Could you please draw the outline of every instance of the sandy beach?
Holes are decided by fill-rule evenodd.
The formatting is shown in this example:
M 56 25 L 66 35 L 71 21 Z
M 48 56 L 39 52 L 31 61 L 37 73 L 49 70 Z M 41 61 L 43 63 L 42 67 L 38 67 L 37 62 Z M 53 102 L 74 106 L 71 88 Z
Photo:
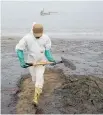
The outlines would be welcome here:
M 1 3 L 1 114 L 41 114 L 39 113 L 46 114 L 103 114 L 103 1 L 6 1 L 2 0 Z M 31 79 L 31 75 L 29 73 L 28 68 L 25 69 L 20 67 L 20 63 L 14 48 L 21 38 L 27 34 L 34 29 L 34 23 L 42 24 L 43 28 L 43 33 L 47 34 L 50 38 L 52 42 L 52 52 L 53 56 L 56 61 L 60 61 L 64 58 L 68 60 L 76 66 L 76 70 L 72 70 L 67 67 L 65 67 L 63 63 L 52 66 L 50 65 L 46 65 L 46 69 L 44 74 L 45 84 L 44 82 L 43 92 L 40 97 L 39 103 L 39 107 L 37 110 L 32 106 L 32 102 L 34 91 L 34 85 Z M 27 53 L 28 52 L 24 51 L 25 56 L 25 62 L 27 59 Z
M 56 60 L 61 60 L 61 56 L 62 56 L 72 61 L 76 66 L 76 70 L 74 70 L 74 71 L 67 68 L 62 64 L 56 65 L 54 67 L 48 66 L 47 67 L 55 69 L 61 69 L 66 76 L 74 76 L 78 77 L 83 75 L 88 76 L 92 76 L 96 77 L 103 78 L 103 40 L 68 40 L 52 38 L 52 51 L 54 56 Z M 17 88 L 17 82 L 21 77 L 22 76 L 28 74 L 28 69 L 23 69 L 20 67 L 18 59 L 15 52 L 15 46 L 20 39 L 21 38 L 13 37 L 2 37 L 1 44 L 1 57 L 2 61 L 1 66 L 1 93 L 1 113 L 4 114 L 8 114 L 15 113 L 15 107 L 16 101 L 15 103 L 12 97 L 12 95 L 18 90 L 14 90 Z M 26 55 L 25 56 L 26 58 Z

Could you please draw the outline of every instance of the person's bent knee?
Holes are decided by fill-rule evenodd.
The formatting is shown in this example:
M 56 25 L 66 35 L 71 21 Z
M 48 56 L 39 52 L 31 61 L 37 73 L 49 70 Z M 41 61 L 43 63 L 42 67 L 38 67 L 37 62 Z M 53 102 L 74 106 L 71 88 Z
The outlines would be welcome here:
M 39 77 L 36 77 L 35 87 L 43 88 L 44 83 L 44 79 L 42 75 L 42 77 L 38 76 Z

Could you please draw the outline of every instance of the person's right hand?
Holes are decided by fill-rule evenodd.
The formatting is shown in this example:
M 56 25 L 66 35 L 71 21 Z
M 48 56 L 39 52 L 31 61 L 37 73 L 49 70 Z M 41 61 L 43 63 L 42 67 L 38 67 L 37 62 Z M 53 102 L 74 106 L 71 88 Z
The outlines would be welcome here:
M 20 64 L 22 68 L 26 68 L 31 66 L 29 64 L 28 66 L 25 62 L 21 62 Z
M 20 62 L 20 66 L 23 68 L 26 68 L 30 66 L 31 65 L 27 65 L 24 60 L 24 55 L 23 50 L 19 50 L 19 49 L 15 52 L 17 52 L 17 56 L 18 56 Z

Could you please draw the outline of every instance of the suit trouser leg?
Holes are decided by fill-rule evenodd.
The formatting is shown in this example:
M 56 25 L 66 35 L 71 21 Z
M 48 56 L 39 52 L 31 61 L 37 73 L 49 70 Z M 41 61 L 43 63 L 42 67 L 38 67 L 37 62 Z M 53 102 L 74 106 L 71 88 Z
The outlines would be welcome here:
M 37 104 L 38 104 L 38 102 L 40 95 L 42 92 L 42 90 L 44 82 L 44 76 L 45 66 L 39 65 L 41 66 L 29 67 L 29 70 L 32 77 L 32 81 L 35 82 L 35 91 L 33 101 L 34 102 Z

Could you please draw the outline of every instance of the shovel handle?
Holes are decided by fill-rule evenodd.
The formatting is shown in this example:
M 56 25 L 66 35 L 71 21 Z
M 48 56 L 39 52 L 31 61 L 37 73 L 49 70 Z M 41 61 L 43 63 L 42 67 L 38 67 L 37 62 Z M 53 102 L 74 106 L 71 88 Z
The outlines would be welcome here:
M 43 65 L 53 64 L 55 62 L 43 62 L 45 63 L 40 62 L 35 64 L 31 63 L 25 63 L 30 66 Z
M 55 64 L 59 64 L 64 62 L 62 61 L 57 61 L 59 62 L 54 63 L 56 62 L 46 62 L 44 63 L 40 62 L 35 65 L 32 64 L 34 63 L 25 63 L 30 66 L 42 65 Z

